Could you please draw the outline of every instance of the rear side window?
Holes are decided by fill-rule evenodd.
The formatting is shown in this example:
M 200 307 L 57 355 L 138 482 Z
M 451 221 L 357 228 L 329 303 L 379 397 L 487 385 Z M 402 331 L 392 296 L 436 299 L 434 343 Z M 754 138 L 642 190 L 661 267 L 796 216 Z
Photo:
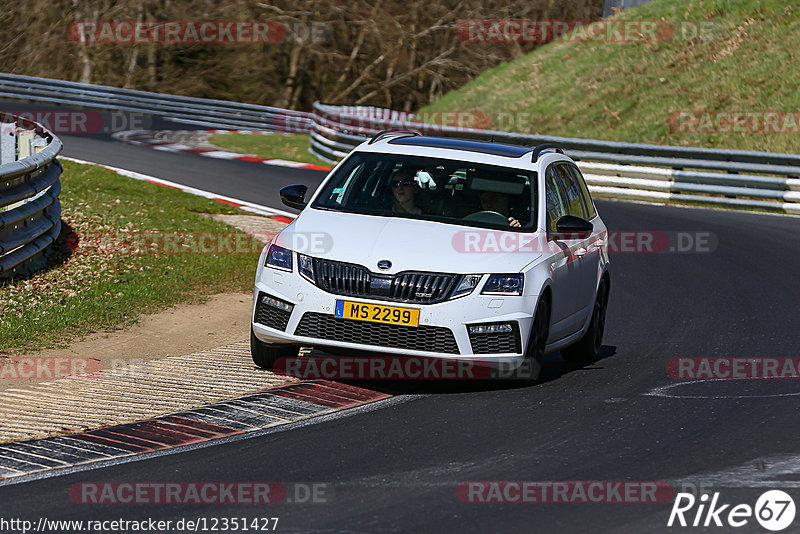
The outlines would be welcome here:
M 562 186 L 562 192 L 566 203 L 566 207 L 569 215 L 586 219 L 587 217 L 581 190 L 577 180 L 573 176 L 569 170 L 567 165 L 560 164 L 553 166 L 558 169 L 558 173 Z
M 580 188 L 582 198 L 583 198 L 587 214 L 587 219 L 590 219 L 596 216 L 596 211 L 590 194 L 588 188 L 582 175 L 577 167 L 572 165 L 567 165 L 566 167 L 577 182 Z
M 556 166 L 552 165 L 547 170 L 545 174 L 545 189 L 546 203 L 547 229 L 552 232 L 556 232 L 556 223 L 560 218 L 568 213 L 561 190 L 561 182 L 556 171 Z

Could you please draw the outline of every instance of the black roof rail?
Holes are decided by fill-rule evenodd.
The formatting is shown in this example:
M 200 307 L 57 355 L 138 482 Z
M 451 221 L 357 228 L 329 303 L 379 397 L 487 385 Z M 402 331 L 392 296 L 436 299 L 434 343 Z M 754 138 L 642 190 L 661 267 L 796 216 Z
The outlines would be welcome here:
M 392 129 L 386 129 L 388 130 L 383 130 L 374 135 L 368 143 L 370 145 L 376 142 L 386 136 L 392 134 L 401 134 L 402 137 L 413 136 L 421 136 L 422 134 L 418 131 L 414 130 Z
M 564 154 L 563 150 L 556 145 L 552 143 L 544 143 L 535 147 L 532 154 L 532 162 L 535 163 L 538 161 L 540 154 L 546 150 L 553 150 L 557 153 Z

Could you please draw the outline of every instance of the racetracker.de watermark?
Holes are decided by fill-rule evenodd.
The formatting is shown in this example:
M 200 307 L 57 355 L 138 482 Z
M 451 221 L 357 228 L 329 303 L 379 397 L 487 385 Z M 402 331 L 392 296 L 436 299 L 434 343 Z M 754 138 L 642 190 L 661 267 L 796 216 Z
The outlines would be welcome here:
M 306 356 L 294 358 L 278 358 L 272 369 L 275 373 L 307 380 L 466 380 L 532 381 L 539 377 L 540 367 L 527 362 L 517 363 L 506 360 L 491 360 L 481 355 L 472 356 L 468 359 L 456 359 L 408 356 L 398 356 L 367 355 L 363 356 Z M 489 325 L 467 325 L 468 329 L 474 326 L 481 327 L 501 327 L 496 330 L 473 332 L 473 336 L 489 336 L 500 335 L 514 337 L 518 336 L 512 322 Z
M 346 356 L 326 357 L 309 356 L 300 358 L 281 358 L 277 360 L 272 369 L 276 373 L 308 380 L 316 379 L 337 380 L 477 380 L 495 377 L 492 369 L 485 365 L 479 360 L 438 359 L 409 356 Z
M 439 127 L 470 129 L 488 129 L 492 126 L 489 116 L 485 112 L 478 110 L 455 110 L 427 111 L 423 110 L 412 116 L 417 123 L 424 123 L 415 125 L 424 129 L 435 129 Z
M 267 243 L 276 238 L 273 243 L 296 252 L 313 255 L 320 255 L 329 252 L 333 246 L 333 237 L 325 232 L 295 232 L 275 238 L 276 232 L 255 232 L 251 235 L 240 232 L 169 232 L 147 231 L 122 231 L 118 232 L 71 233 L 67 238 L 66 245 L 69 251 L 130 255 L 149 254 L 179 255 L 184 254 L 259 254 Z
M 675 112 L 669 115 L 667 119 L 667 124 L 671 131 L 676 133 L 703 134 L 735 133 L 740 134 L 800 134 L 800 111 L 775 110 L 771 111 L 742 110 L 698 111 L 684 110 Z
M 716 23 L 705 21 L 629 20 L 544 20 L 522 19 L 473 19 L 459 21 L 456 26 L 456 33 L 459 40 L 470 43 L 545 43 L 553 41 L 627 43 L 651 43 L 695 39 L 712 40 L 721 34 L 721 28 Z
M 532 115 L 528 113 L 499 113 L 494 124 L 486 112 L 479 110 L 455 110 L 421 111 L 417 113 L 401 112 L 393 113 L 391 121 L 367 116 L 352 115 L 330 114 L 323 111 L 315 114 L 315 120 L 324 125 L 341 129 L 358 131 L 364 129 L 393 129 L 404 128 L 418 131 L 424 134 L 435 134 L 445 132 L 451 133 L 461 131 L 466 132 L 477 129 L 511 129 L 529 126 Z
M 746 357 L 678 357 L 669 359 L 666 366 L 667 375 L 671 378 L 678 380 L 720 379 L 795 379 L 800 378 L 800 357 L 764 357 L 760 358 Z
M 632 503 L 643 504 L 666 503 L 671 501 L 675 491 L 669 483 L 657 481 L 610 481 L 606 480 L 584 481 L 463 481 L 456 486 L 456 496 L 461 502 L 473 504 L 553 504 L 558 503 L 613 504 Z
M 30 356 L 0 356 L 0 380 L 49 380 L 70 378 L 79 379 L 92 378 L 98 376 L 103 370 L 103 364 L 99 359 L 84 357 L 52 357 Z
M 267 21 L 211 21 L 205 20 L 171 21 L 104 20 L 106 21 L 76 21 L 70 25 L 68 33 L 69 39 L 75 42 L 91 44 L 270 44 L 289 42 L 308 44 L 312 43 L 319 44 L 327 42 L 331 39 L 331 30 L 328 24 L 323 22 L 310 23 Z
M 600 236 L 599 241 L 592 243 L 586 238 L 581 239 L 575 235 L 552 233 L 548 235 L 517 232 L 486 230 L 466 230 L 456 232 L 451 239 L 452 248 L 457 252 L 486 254 L 487 253 L 542 253 L 553 252 L 557 246 L 553 241 L 562 241 L 574 239 L 587 242 L 594 252 L 606 243 L 610 254 L 670 254 L 710 253 L 715 251 L 718 245 L 718 238 L 713 232 L 703 231 L 610 231 Z
M 223 482 L 215 481 L 169 482 L 130 481 L 132 482 L 80 482 L 72 484 L 69 489 L 69 499 L 76 504 L 99 505 L 117 504 L 140 505 L 247 505 L 328 503 L 331 496 L 331 488 L 327 483 L 317 482 Z
M 71 233 L 68 237 L 66 243 L 67 248 L 72 251 L 130 255 L 149 254 L 177 255 L 182 254 L 259 254 L 265 245 L 276 234 L 270 233 L 254 236 L 238 232 L 166 232 L 146 231 L 144 232 L 103 232 L 84 234 Z
M 19 129 L 25 129 L 31 124 L 26 121 L 32 121 L 57 134 L 85 135 L 94 134 L 105 134 L 128 130 L 142 130 L 151 129 L 153 120 L 152 116 L 141 113 L 114 111 L 71 110 L 51 110 L 32 109 L 28 110 L 16 110 L 0 111 L 0 122 L 7 123 L 15 123 Z

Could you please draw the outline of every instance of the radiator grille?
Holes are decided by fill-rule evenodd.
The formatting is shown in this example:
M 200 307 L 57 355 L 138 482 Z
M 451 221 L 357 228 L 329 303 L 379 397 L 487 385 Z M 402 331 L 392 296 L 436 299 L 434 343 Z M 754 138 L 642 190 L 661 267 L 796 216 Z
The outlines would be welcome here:
M 337 318 L 331 315 L 312 312 L 307 312 L 302 317 L 295 331 L 295 335 L 320 339 L 400 349 L 455 354 L 459 353 L 456 341 L 451 330 L 444 327 L 423 326 L 415 327 L 383 324 Z
M 360 265 L 317 258 L 313 259 L 315 284 L 323 290 L 334 294 L 383 300 L 413 303 L 431 304 L 441 302 L 448 298 L 459 279 L 458 275 L 442 273 L 416 272 L 404 272 L 393 275 L 386 275 L 375 273 Z

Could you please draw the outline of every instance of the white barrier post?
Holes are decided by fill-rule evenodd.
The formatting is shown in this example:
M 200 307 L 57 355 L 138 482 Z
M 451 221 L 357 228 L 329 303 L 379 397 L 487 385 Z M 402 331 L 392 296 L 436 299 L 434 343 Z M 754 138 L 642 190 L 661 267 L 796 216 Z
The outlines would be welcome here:
M 0 124 L 0 164 L 10 163 L 16 160 L 16 146 L 15 123 L 4 123 L 6 122 Z
M 43 138 L 39 137 L 34 137 L 30 142 L 30 150 L 31 154 L 37 154 L 43 150 L 47 145 L 47 140 Z
M 18 158 L 20 160 L 31 156 L 31 142 L 35 136 L 35 130 L 20 130 L 17 134 Z

